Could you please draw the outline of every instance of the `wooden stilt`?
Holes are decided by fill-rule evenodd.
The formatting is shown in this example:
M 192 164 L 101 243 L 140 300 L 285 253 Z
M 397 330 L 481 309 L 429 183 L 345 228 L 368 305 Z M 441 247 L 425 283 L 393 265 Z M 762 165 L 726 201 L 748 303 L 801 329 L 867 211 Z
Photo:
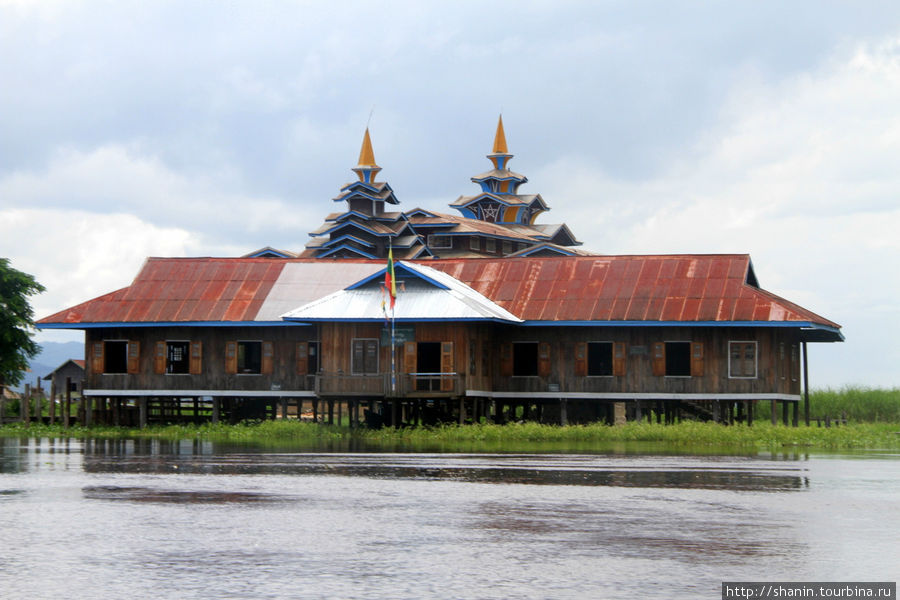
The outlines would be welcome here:
M 560 426 L 566 426 L 568 421 L 567 414 L 567 400 L 564 398 L 559 400 L 560 412 Z
M 142 429 L 147 427 L 148 421 L 148 398 L 142 397 L 138 400 L 139 408 L 139 427 Z
M 30 384 L 25 384 L 23 393 L 20 400 L 20 415 L 21 421 L 27 424 L 30 422 L 30 412 L 31 390 Z
M 747 423 L 747 427 L 752 427 L 754 418 L 754 408 L 753 401 L 746 401 Z
M 770 408 L 771 412 L 770 419 L 771 417 L 771 423 L 773 426 L 777 425 L 777 401 L 774 399 L 772 399 Z
M 796 402 L 792 402 L 793 407 L 792 414 L 792 427 L 799 427 L 799 402 L 794 401 Z
M 70 426 L 71 396 L 71 378 L 67 376 L 66 380 L 63 404 L 62 403 L 61 409 L 63 424 L 66 429 Z
M 788 411 L 789 409 L 788 402 L 783 400 L 782 403 L 782 423 L 784 426 L 788 426 Z
M 634 407 L 635 411 L 635 416 L 634 418 L 636 422 L 641 422 L 643 418 L 641 407 L 641 401 L 636 399 Z
M 809 388 L 808 360 L 807 349 L 807 342 L 803 341 L 801 345 L 802 349 L 804 397 L 804 418 L 806 426 L 810 426 L 810 411 Z

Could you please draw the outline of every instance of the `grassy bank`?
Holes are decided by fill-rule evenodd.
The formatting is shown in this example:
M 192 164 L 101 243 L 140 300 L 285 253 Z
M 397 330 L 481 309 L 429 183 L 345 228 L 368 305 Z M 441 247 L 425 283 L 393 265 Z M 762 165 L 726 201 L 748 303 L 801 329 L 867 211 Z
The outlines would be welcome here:
M 371 449 L 466 451 L 491 450 L 526 451 L 530 449 L 587 450 L 618 444 L 661 444 L 669 447 L 713 449 L 774 449 L 787 447 L 833 449 L 900 449 L 900 389 L 881 389 L 856 386 L 812 391 L 811 403 L 813 418 L 828 415 L 835 418 L 845 412 L 850 425 L 838 427 L 786 427 L 769 425 L 768 402 L 758 402 L 754 427 L 733 426 L 687 421 L 668 426 L 644 422 L 615 427 L 598 424 L 561 427 L 534 423 L 511 424 L 502 426 L 492 424 L 371 430 L 321 425 L 290 420 L 232 425 L 179 425 L 152 427 L 143 430 L 97 426 L 90 428 L 15 424 L 0 426 L 0 436 L 95 438 L 151 438 L 171 440 L 198 439 L 225 443 L 305 447 L 366 447 Z
M 275 446 L 305 445 L 309 447 L 352 442 L 373 448 L 422 450 L 471 451 L 481 448 L 526 450 L 531 444 L 537 447 L 548 445 L 562 448 L 570 446 L 585 450 L 612 444 L 655 443 L 684 448 L 708 448 L 775 449 L 788 447 L 834 449 L 900 449 L 900 423 L 867 423 L 828 428 L 814 426 L 793 428 L 759 423 L 751 427 L 742 425 L 726 426 L 713 423 L 685 422 L 670 426 L 644 423 L 630 423 L 616 428 L 599 424 L 560 427 L 533 423 L 498 425 L 487 424 L 462 426 L 452 425 L 430 428 L 360 430 L 292 421 L 266 421 L 234 425 L 166 426 L 137 429 L 104 427 L 64 429 L 56 426 L 14 424 L 0 428 L 0 435 L 38 437 L 111 438 L 153 438 L 171 440 L 196 439 L 218 442 Z
M 812 389 L 810 393 L 810 411 L 812 419 L 828 416 L 834 419 L 846 414 L 847 419 L 851 422 L 880 423 L 900 423 L 900 388 L 875 388 L 863 386 L 845 386 L 837 388 Z M 770 404 L 766 402 L 759 402 L 755 414 L 756 421 L 766 421 L 770 419 Z

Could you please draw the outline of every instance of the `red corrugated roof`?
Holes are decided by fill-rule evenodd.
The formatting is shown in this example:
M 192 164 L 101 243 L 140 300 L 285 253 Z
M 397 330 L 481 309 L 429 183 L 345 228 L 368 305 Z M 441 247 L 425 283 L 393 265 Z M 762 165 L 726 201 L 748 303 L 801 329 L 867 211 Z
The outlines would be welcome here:
M 525 321 L 605 321 L 716 322 L 739 321 L 774 322 L 792 321 L 809 322 L 837 328 L 837 324 L 748 283 L 751 266 L 749 255 L 645 255 L 641 256 L 596 256 L 453 259 L 419 261 L 459 280 Z M 130 286 L 41 319 L 38 324 L 253 321 L 286 264 L 293 262 L 322 263 L 318 259 L 238 258 L 150 258 Z M 383 261 L 337 260 L 332 263 L 336 270 L 349 263 L 383 263 Z
M 89 323 L 250 321 L 254 319 L 287 260 L 264 258 L 149 258 L 130 286 L 41 319 L 38 323 Z
M 747 283 L 751 267 L 749 255 L 644 255 L 640 256 L 592 256 L 429 261 L 428 265 L 460 280 L 526 321 L 659 321 L 680 322 L 705 321 L 807 321 L 834 327 L 838 325 L 810 311 Z

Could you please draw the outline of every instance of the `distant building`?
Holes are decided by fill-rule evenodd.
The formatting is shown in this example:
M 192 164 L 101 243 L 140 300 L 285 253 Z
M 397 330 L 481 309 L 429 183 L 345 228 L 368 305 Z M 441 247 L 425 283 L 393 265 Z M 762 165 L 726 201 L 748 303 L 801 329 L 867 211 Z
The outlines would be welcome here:
M 59 396 L 66 394 L 66 383 L 69 382 L 69 390 L 70 394 L 77 395 L 85 377 L 85 359 L 68 359 L 49 374 L 42 378 L 45 381 L 50 381 Z

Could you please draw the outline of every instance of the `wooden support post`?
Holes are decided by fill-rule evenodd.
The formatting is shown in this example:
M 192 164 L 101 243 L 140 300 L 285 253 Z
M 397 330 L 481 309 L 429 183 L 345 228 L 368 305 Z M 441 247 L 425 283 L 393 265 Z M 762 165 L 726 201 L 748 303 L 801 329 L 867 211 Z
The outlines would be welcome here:
M 400 426 L 399 401 L 395 398 L 390 401 L 391 409 L 391 426 L 394 428 L 399 428 Z
M 24 392 L 20 400 L 20 413 L 21 421 L 27 424 L 30 422 L 30 408 L 31 388 L 30 384 L 25 384 Z
M 777 425 L 777 401 L 774 399 L 771 400 L 771 408 L 770 406 L 771 413 L 770 418 L 771 416 L 771 423 L 773 426 Z
M 138 401 L 139 407 L 139 427 L 142 429 L 147 427 L 148 421 L 148 397 L 140 397 Z
M 312 406 L 313 422 L 318 422 L 318 397 L 314 397 L 312 400 Z
M 49 422 L 52 426 L 55 422 L 56 410 L 56 398 L 57 392 L 55 380 L 51 381 L 50 396 L 50 400 L 48 409 L 49 411 Z
M 560 426 L 566 426 L 568 421 L 567 416 L 567 399 L 563 398 L 559 400 L 560 416 Z
M 92 419 L 93 415 L 92 406 L 93 402 L 91 397 L 83 397 L 83 403 L 84 417 L 83 424 L 86 428 L 92 425 Z
M 807 347 L 807 342 L 801 342 L 802 350 L 804 389 L 804 418 L 806 426 L 810 426 L 810 410 L 809 387 L 808 362 Z
M 43 392 L 39 376 L 36 380 L 35 389 L 36 390 L 33 404 L 34 410 L 34 418 L 36 422 L 41 423 L 42 421 L 43 399 Z
M 498 424 L 502 423 L 502 403 L 497 400 L 493 400 L 493 411 L 494 415 L 493 418 L 493 422 Z
M 327 402 L 327 422 L 330 426 L 334 424 L 334 399 L 329 399 Z
M 342 412 L 343 402 L 339 400 L 337 403 L 337 424 L 341 426 L 342 420 Z
M 737 402 L 736 410 L 737 414 L 736 419 L 738 423 L 743 422 L 744 418 L 744 403 L 740 402 Z
M 71 378 L 67 376 L 63 404 L 61 408 L 63 424 L 66 429 L 70 426 L 71 398 Z
M 754 418 L 754 409 L 752 400 L 746 401 L 747 425 L 748 427 L 752 427 Z
M 792 402 L 793 407 L 792 414 L 792 427 L 799 427 L 799 402 L 795 401 L 796 402 Z
M 287 398 L 282 397 L 280 398 L 281 412 L 281 418 L 286 420 L 288 416 L 288 402 Z
M 643 418 L 641 404 L 641 400 L 635 400 L 635 416 L 634 418 L 637 423 L 641 422 Z
M 211 419 L 213 424 L 217 424 L 220 422 L 221 414 L 221 399 L 218 397 L 214 397 L 212 401 L 212 414 Z
M 459 416 L 458 422 L 461 426 L 465 423 L 466 417 L 465 396 L 459 398 Z
M 789 407 L 787 401 L 782 400 L 782 423 L 784 426 L 788 426 L 788 413 Z

